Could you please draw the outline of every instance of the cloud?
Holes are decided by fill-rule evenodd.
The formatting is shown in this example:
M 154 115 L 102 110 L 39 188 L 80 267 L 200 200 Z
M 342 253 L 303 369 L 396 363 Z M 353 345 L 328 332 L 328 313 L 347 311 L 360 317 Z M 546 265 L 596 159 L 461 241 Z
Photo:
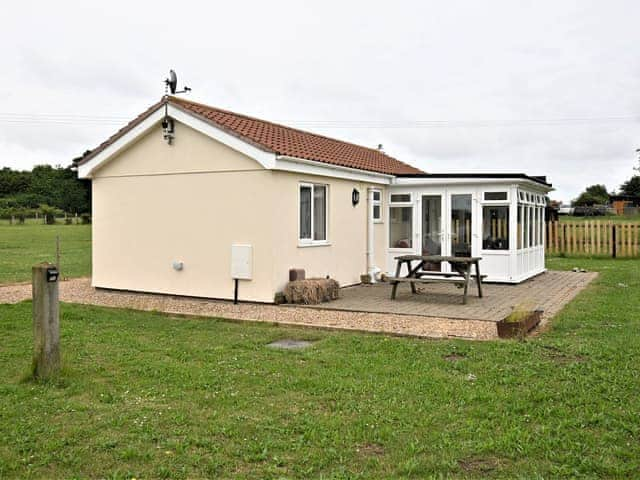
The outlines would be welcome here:
M 557 189 L 556 196 L 567 201 L 589 184 L 604 182 L 614 189 L 634 172 L 635 150 L 640 144 L 640 123 L 632 118 L 640 109 L 640 59 L 633 48 L 640 40 L 635 23 L 640 13 L 640 3 L 631 1 L 592 2 L 430 1 L 326 1 L 319 4 L 292 1 L 214 3 L 180 2 L 60 2 L 49 4 L 26 0 L 5 5 L 0 42 L 14 47 L 5 50 L 4 88 L 0 89 L 0 113 L 59 114 L 132 118 L 160 97 L 168 67 L 178 70 L 180 84 L 190 84 L 195 100 L 274 120 L 287 120 L 311 130 L 371 146 L 383 143 L 387 152 L 430 171 L 516 171 L 548 175 Z M 117 122 L 7 124 L 0 121 L 0 165 L 29 166 L 35 162 L 59 162 L 96 146 L 118 128 Z M 445 122 L 438 128 L 380 128 L 386 126 L 433 120 Z M 582 123 L 565 119 L 587 119 Z

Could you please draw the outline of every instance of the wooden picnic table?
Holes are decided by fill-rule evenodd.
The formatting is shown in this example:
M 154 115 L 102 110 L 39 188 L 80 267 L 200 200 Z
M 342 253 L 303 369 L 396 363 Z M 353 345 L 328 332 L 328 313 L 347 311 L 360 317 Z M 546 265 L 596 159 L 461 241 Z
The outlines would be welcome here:
M 392 286 L 391 300 L 395 299 L 398 285 L 400 283 L 407 282 L 411 284 L 412 293 L 417 293 L 415 283 L 453 283 L 464 287 L 463 300 L 463 304 L 467 304 L 467 295 L 469 283 L 471 279 L 475 279 L 477 284 L 478 296 L 482 299 L 482 280 L 486 275 L 480 275 L 479 263 L 482 257 L 467 257 L 432 255 L 403 255 L 395 258 L 397 262 L 396 272 L 394 277 L 387 277 Z M 453 272 L 441 272 L 425 270 L 424 268 L 425 264 L 441 263 L 448 262 L 451 266 Z M 408 274 L 403 277 L 400 276 L 403 264 L 407 265 Z M 475 274 L 470 273 L 475 265 Z M 412 266 L 413 262 L 417 262 L 416 266 Z

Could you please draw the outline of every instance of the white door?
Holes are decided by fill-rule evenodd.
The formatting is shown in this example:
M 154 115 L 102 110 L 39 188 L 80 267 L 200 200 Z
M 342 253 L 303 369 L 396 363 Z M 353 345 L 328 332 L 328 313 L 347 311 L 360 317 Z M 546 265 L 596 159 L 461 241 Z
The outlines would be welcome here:
M 462 187 L 454 187 L 447 189 L 418 189 L 412 192 L 394 192 L 390 194 L 387 237 L 387 257 L 386 272 L 393 275 L 396 270 L 396 257 L 402 255 L 478 256 L 480 251 L 479 238 L 479 216 L 477 210 L 477 196 L 475 190 Z M 426 265 L 427 269 L 449 271 L 449 263 Z M 408 273 L 403 270 L 400 275 Z

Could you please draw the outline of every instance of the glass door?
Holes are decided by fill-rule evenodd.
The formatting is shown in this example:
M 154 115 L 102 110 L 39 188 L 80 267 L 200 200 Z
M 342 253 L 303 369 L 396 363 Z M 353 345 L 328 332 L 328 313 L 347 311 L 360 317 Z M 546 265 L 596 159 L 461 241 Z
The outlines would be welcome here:
M 450 199 L 450 247 L 452 256 L 468 257 L 472 256 L 472 224 L 472 194 L 463 193 L 465 194 L 451 194 Z
M 422 255 L 442 255 L 442 239 L 443 235 L 442 220 L 442 195 L 422 195 L 421 229 L 422 241 L 421 243 Z M 426 263 L 424 266 L 425 270 L 436 271 L 441 271 L 441 263 Z

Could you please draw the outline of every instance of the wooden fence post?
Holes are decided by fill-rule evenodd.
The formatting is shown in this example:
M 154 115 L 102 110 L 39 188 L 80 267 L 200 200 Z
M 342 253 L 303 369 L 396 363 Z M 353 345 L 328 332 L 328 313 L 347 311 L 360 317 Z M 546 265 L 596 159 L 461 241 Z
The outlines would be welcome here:
M 56 264 L 55 264 L 58 270 L 59 273 L 60 271 L 60 238 L 58 234 L 56 237 L 56 250 L 55 254 Z
M 54 265 L 47 263 L 42 263 L 33 266 L 32 273 L 33 319 L 34 344 L 33 363 L 32 370 L 34 377 L 42 379 L 55 375 L 59 371 L 61 362 L 60 357 L 59 310 L 58 269 Z
M 616 258 L 617 254 L 617 246 L 616 229 L 616 225 L 612 223 L 612 233 L 611 231 L 612 237 L 612 258 Z

